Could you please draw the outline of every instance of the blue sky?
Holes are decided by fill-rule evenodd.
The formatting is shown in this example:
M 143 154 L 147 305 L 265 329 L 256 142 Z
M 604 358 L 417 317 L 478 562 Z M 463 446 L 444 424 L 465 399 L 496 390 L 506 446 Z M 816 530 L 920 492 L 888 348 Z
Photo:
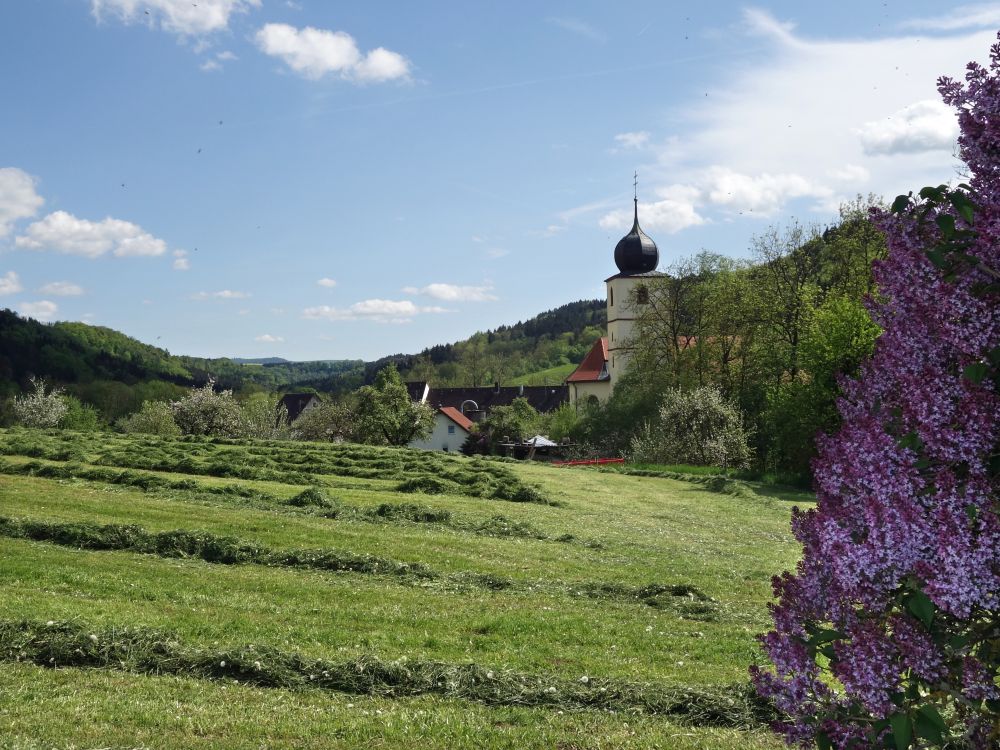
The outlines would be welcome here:
M 632 170 L 639 170 L 640 220 L 659 245 L 663 265 L 703 249 L 746 257 L 753 237 L 773 225 L 832 221 L 839 203 L 859 193 L 895 194 L 955 177 L 955 118 L 937 102 L 935 78 L 961 74 L 968 59 L 983 60 L 1000 24 L 1000 4 L 956 5 L 917 1 L 813 3 L 535 2 L 334 3 L 311 0 L 41 0 L 0 4 L 0 75 L 6 100 L 0 119 L 0 304 L 42 320 L 80 320 L 106 325 L 178 353 L 208 356 L 282 356 L 292 359 L 374 358 L 458 339 L 581 298 L 604 296 L 602 280 L 613 272 L 612 249 L 631 219 Z

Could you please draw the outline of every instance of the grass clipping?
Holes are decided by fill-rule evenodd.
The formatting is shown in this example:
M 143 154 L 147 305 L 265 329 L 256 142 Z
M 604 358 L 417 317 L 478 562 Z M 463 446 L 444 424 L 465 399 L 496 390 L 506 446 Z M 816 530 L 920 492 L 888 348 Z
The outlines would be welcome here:
M 351 694 L 396 697 L 431 695 L 479 702 L 487 705 L 538 707 L 568 710 L 608 710 L 667 716 L 690 725 L 739 728 L 758 727 L 776 719 L 772 706 L 759 698 L 749 684 L 706 687 L 668 686 L 586 676 L 576 679 L 489 669 L 474 663 L 456 664 L 428 661 L 386 661 L 366 656 L 342 663 L 308 659 L 300 654 L 253 646 L 216 650 L 186 646 L 171 636 L 147 629 L 117 628 L 103 631 L 93 630 L 75 622 L 0 621 L 0 660 L 25 662 L 47 667 L 107 668 L 143 674 L 169 674 L 209 680 L 229 679 L 261 687 L 293 689 L 309 687 Z
M 455 589 L 475 588 L 493 591 L 562 593 L 570 596 L 636 602 L 660 609 L 671 609 L 685 619 L 711 621 L 718 619 L 719 604 L 692 585 L 652 583 L 638 587 L 609 582 L 518 581 L 510 577 L 471 571 L 443 574 L 423 564 L 327 548 L 305 549 L 272 549 L 262 544 L 203 531 L 181 529 L 153 532 L 136 525 L 49 522 L 0 516 L 0 537 L 24 539 L 78 549 L 131 552 L 169 558 L 199 559 L 210 564 L 233 565 L 254 565 L 388 576 L 404 583 Z

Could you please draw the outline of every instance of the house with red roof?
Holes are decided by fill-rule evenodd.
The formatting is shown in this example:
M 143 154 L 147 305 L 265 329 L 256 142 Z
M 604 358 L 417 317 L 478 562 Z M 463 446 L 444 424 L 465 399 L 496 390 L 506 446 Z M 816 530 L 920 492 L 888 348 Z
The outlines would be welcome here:
M 605 401 L 610 396 L 611 388 L 611 382 L 608 364 L 608 337 L 601 337 L 595 343 L 576 369 L 565 381 L 569 389 L 570 404 L 594 404 Z
M 415 440 L 410 442 L 408 447 L 426 450 L 458 451 L 463 444 L 473 428 L 473 422 L 458 409 L 451 406 L 443 406 L 436 409 L 434 427 L 430 434 L 425 438 Z

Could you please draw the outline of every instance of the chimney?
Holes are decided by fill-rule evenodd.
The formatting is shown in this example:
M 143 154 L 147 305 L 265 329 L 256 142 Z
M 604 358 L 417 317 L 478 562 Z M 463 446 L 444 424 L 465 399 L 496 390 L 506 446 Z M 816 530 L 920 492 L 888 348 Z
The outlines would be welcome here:
M 518 386 L 518 394 L 519 396 L 523 396 L 524 394 L 524 386 L 523 384 Z
M 500 391 L 500 381 L 495 381 L 494 386 L 494 393 L 499 395 Z

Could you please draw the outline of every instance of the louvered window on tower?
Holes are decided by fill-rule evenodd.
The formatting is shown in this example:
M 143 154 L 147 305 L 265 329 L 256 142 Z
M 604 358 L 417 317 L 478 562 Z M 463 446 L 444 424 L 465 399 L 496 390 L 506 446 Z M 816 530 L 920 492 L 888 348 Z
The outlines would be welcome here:
M 649 295 L 647 287 L 643 286 L 639 286 L 636 290 L 636 303 L 640 305 L 648 304 L 649 300 Z

